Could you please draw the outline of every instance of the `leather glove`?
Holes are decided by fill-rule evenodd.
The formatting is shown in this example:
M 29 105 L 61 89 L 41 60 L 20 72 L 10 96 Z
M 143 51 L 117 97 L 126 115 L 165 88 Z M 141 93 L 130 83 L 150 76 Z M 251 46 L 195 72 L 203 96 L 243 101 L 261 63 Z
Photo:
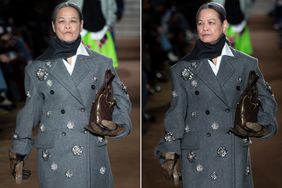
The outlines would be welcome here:
M 94 131 L 94 133 L 102 136 L 108 136 L 112 137 L 116 136 L 120 134 L 124 131 L 124 128 L 119 126 L 113 122 L 111 121 L 106 120 L 102 120 L 101 123 L 101 125 L 97 126 L 92 126 L 92 129 L 94 130 L 88 130 L 92 132 Z
M 255 122 L 248 122 L 247 121 L 246 126 L 248 129 L 248 133 L 249 137 L 262 137 L 268 134 L 269 132 L 269 130 L 261 125 Z
M 166 177 L 170 180 L 174 182 L 172 183 L 176 186 L 178 185 L 181 177 L 179 166 L 179 159 L 178 161 L 179 156 L 172 152 L 167 152 L 163 154 L 162 153 L 162 157 L 164 157 L 164 161 L 161 165 L 161 166 L 164 171 L 165 177 Z
M 17 184 L 21 184 L 22 182 L 22 180 L 26 180 L 30 177 L 31 173 L 31 171 L 27 169 L 23 169 L 24 165 L 24 159 L 25 155 L 21 155 L 11 152 L 9 152 L 10 167 L 10 171 L 12 175 L 15 179 Z

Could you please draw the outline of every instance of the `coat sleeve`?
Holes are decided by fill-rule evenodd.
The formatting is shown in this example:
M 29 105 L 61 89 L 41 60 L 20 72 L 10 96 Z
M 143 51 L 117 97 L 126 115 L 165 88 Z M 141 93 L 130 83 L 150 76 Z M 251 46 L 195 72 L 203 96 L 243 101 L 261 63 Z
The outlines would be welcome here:
M 172 68 L 171 72 L 172 84 L 172 97 L 171 101 L 170 106 L 167 112 L 166 112 L 164 125 L 165 129 L 165 134 L 163 138 L 161 140 L 159 144 L 155 149 L 155 156 L 160 159 L 161 159 L 161 154 L 167 152 L 173 152 L 179 155 L 181 154 L 181 139 L 183 138 L 185 123 L 185 117 L 188 106 L 188 99 L 185 88 L 184 88 L 183 84 L 181 85 L 182 82 L 180 72 Z
M 113 122 L 126 129 L 123 132 L 115 137 L 114 138 L 118 139 L 126 136 L 131 132 L 132 126 L 130 115 L 132 107 L 132 105 L 129 96 L 127 92 L 126 87 L 121 81 L 118 76 L 117 72 L 115 70 L 112 65 L 112 61 L 111 60 L 109 70 L 110 68 L 115 75 L 115 77 L 112 83 L 113 92 L 113 96 L 116 101 L 117 104 L 114 109 L 112 117 Z
M 34 126 L 38 125 L 41 113 L 41 107 L 43 103 L 43 99 L 38 92 L 37 88 L 36 88 L 32 77 L 29 72 L 27 68 L 25 70 L 25 92 L 27 97 L 26 100 L 24 107 L 18 112 L 16 120 L 16 127 L 15 132 L 13 136 L 12 142 L 10 150 L 13 152 L 23 155 L 25 155 L 29 154 L 32 148 L 32 130 Z
M 277 119 L 276 121 L 277 108 L 277 104 L 273 93 L 272 92 L 270 85 L 265 81 L 257 63 L 256 63 L 254 68 L 259 77 L 257 84 L 258 93 L 258 97 L 261 103 L 261 107 L 258 114 L 258 123 L 267 128 L 270 130 L 270 133 L 262 138 L 266 138 L 265 139 L 273 137 L 277 132 L 278 128 Z

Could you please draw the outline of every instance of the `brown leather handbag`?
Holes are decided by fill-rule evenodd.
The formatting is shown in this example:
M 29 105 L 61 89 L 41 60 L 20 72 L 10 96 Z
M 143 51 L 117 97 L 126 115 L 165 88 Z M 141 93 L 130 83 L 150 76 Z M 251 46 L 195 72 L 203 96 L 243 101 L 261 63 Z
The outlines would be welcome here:
M 257 115 L 261 106 L 261 102 L 258 98 L 258 93 L 256 83 L 259 77 L 255 72 L 256 71 L 250 71 L 248 79 L 248 83 L 246 88 L 241 95 L 239 103 L 238 103 L 236 108 L 234 126 L 230 131 L 236 135 L 243 138 L 248 137 L 260 137 L 264 136 L 267 132 L 266 128 L 258 124 L 256 125 L 260 127 L 259 130 L 255 131 L 254 130 L 247 127 L 246 124 L 248 122 L 256 123 L 257 121 Z
M 112 86 L 112 82 L 115 76 L 109 68 L 105 73 L 104 82 L 102 86 L 96 95 L 96 98 L 92 106 L 90 117 L 90 121 L 88 125 L 85 127 L 86 129 L 94 134 L 102 136 L 115 136 L 121 132 L 122 132 L 122 128 L 112 122 L 112 115 L 116 102 L 113 97 Z M 108 122 L 104 123 L 105 119 Z

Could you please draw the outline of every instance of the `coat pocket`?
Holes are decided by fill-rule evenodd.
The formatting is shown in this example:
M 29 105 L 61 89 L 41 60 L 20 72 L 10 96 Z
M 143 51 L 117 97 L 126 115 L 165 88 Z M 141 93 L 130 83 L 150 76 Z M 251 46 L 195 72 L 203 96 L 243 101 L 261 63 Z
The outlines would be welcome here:
M 35 141 L 35 147 L 38 148 L 52 148 L 54 147 L 55 137 L 55 132 L 53 131 L 44 131 L 43 133 L 39 133 Z
M 181 147 L 182 150 L 195 150 L 199 149 L 200 142 L 199 138 L 200 140 L 200 134 L 197 132 L 190 132 L 187 134 L 185 134 L 182 140 Z

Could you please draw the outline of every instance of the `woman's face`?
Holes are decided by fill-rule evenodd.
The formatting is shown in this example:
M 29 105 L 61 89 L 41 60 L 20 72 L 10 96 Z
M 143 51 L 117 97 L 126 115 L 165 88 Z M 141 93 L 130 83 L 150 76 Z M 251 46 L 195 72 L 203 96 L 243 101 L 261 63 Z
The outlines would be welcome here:
M 83 21 L 80 20 L 78 12 L 73 8 L 71 7 L 65 7 L 58 10 L 55 20 L 52 22 L 52 26 L 53 30 L 56 34 L 59 39 L 66 42 L 70 42 L 75 41 L 78 37 L 83 27 Z
M 218 13 L 215 10 L 211 9 L 204 9 L 199 13 L 198 18 L 196 25 L 197 25 L 197 29 L 198 35 L 201 41 L 212 44 L 218 41 L 218 40 L 222 33 L 224 33 L 227 27 L 227 22 L 225 19 L 223 23 L 220 21 Z

